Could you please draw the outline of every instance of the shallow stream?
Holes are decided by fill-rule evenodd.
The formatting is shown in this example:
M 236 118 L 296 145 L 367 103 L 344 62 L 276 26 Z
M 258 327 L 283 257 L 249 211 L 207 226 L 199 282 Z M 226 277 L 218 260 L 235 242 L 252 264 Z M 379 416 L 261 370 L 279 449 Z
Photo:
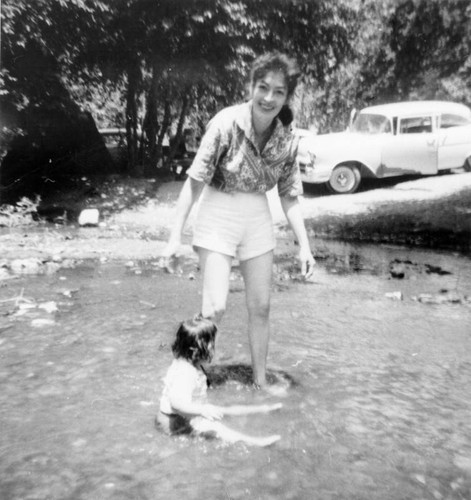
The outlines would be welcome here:
M 171 360 L 170 344 L 176 322 L 199 311 L 200 284 L 197 270 L 188 262 L 179 274 L 167 274 L 154 262 L 87 263 L 49 275 L 8 280 L 0 288 L 0 497 L 5 500 L 208 499 L 384 499 L 470 499 L 471 495 L 471 307 L 471 260 L 460 256 L 384 247 L 355 247 L 326 242 L 314 279 L 309 284 L 299 280 L 290 260 L 278 259 L 272 299 L 272 335 L 269 360 L 271 375 L 281 389 L 278 397 L 255 391 L 247 382 L 250 377 L 243 284 L 235 267 L 228 309 L 220 329 L 213 375 L 217 375 L 210 399 L 218 403 L 282 401 L 283 409 L 270 415 L 233 418 L 227 424 L 255 435 L 281 433 L 282 440 L 270 448 L 257 449 L 200 439 L 170 438 L 158 432 L 153 424 L 165 372 Z

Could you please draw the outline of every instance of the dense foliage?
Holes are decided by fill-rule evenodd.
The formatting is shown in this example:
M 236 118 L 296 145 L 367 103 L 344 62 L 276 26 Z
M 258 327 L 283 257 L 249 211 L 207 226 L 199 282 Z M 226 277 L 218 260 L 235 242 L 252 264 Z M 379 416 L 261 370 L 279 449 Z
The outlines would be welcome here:
M 72 111 L 71 101 L 80 110 L 90 112 L 98 127 L 126 127 L 128 149 L 127 172 L 154 175 L 158 166 L 162 166 L 162 147 L 166 133 L 176 136 L 175 147 L 186 126 L 201 132 L 210 115 L 223 106 L 243 99 L 250 60 L 265 50 L 280 49 L 294 55 L 300 63 L 303 79 L 294 102 L 298 125 L 325 131 L 342 129 L 345 125 L 351 109 L 371 103 L 413 98 L 447 98 L 471 104 L 471 55 L 471 4 L 467 0 L 270 0 L 17 0 L 3 0 L 0 80 L 2 113 L 0 158 L 6 154 L 12 136 L 29 133 L 24 124 L 31 109 Z

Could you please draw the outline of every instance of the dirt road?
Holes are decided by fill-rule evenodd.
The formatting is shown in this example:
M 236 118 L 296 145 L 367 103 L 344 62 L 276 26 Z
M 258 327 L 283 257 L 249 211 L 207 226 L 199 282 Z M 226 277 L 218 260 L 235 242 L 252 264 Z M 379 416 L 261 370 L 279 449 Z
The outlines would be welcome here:
M 453 250 L 469 255 L 471 247 L 471 172 L 416 179 L 385 181 L 367 185 L 365 191 L 350 195 L 328 195 L 319 187 L 307 187 L 301 202 L 308 229 L 312 237 L 352 241 L 383 243 Z M 87 200 L 80 200 L 80 207 L 98 207 L 101 215 L 99 227 L 81 228 L 74 224 L 66 226 L 61 224 L 10 228 L 0 228 L 0 268 L 13 259 L 35 258 L 44 262 L 83 258 L 114 259 L 142 259 L 157 256 L 161 252 L 174 216 L 174 208 L 182 182 L 157 183 L 151 180 L 114 179 L 101 186 L 101 194 Z M 278 236 L 281 240 L 292 239 L 275 192 L 270 192 L 269 197 Z M 192 253 L 190 246 L 193 215 L 190 215 L 182 253 L 190 257 Z

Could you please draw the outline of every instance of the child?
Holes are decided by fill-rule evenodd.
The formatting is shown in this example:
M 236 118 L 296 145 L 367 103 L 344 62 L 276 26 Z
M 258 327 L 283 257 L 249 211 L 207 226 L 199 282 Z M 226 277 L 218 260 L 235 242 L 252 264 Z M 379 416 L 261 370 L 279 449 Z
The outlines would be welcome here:
M 203 364 L 211 362 L 214 353 L 217 328 L 213 322 L 203 318 L 196 318 L 182 322 L 178 328 L 172 350 L 175 358 L 169 368 L 164 381 L 164 388 L 160 403 L 160 410 L 157 421 L 164 430 L 170 434 L 192 433 L 201 435 L 214 436 L 228 442 L 242 441 L 250 445 L 261 446 L 268 446 L 279 440 L 281 436 L 275 435 L 264 437 L 256 437 L 248 436 L 227 427 L 219 421 L 224 415 L 236 416 L 257 413 L 264 413 L 281 408 L 281 403 L 269 405 L 240 405 L 225 407 L 216 406 L 205 402 L 206 391 L 208 383 Z

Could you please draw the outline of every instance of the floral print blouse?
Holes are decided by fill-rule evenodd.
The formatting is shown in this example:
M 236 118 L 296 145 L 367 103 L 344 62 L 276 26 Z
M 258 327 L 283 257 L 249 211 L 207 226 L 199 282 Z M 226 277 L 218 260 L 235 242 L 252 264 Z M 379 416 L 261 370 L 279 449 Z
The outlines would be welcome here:
M 302 194 L 302 184 L 296 160 L 297 141 L 289 127 L 283 126 L 280 120 L 276 119 L 276 127 L 262 152 L 257 149 L 251 117 L 252 105 L 250 100 L 246 103 L 229 107 L 222 110 L 210 121 L 192 165 L 187 173 L 192 178 L 210 185 L 224 192 L 243 192 L 264 193 L 277 185 L 280 197 L 289 196 L 294 197 Z

